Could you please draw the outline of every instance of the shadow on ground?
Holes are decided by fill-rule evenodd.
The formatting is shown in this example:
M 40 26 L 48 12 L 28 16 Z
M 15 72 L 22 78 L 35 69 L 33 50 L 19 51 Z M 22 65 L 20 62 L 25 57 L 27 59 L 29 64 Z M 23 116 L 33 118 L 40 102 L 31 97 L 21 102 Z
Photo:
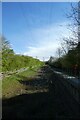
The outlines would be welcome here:
M 8 99 L 3 100 L 3 113 L 2 115 L 3 119 L 28 119 L 32 118 L 37 119 L 51 118 L 55 120 L 60 119 L 62 120 L 63 119 L 65 120 L 67 118 L 68 120 L 71 119 L 78 119 L 80 117 L 79 114 L 79 106 L 77 102 L 73 99 L 67 90 L 60 81 L 63 78 L 61 78 L 51 71 L 49 67 L 48 69 L 48 66 L 44 66 L 39 72 L 39 75 L 35 78 L 30 78 L 29 82 L 28 79 L 26 82 L 26 78 L 22 77 L 24 76 L 18 76 L 23 78 L 22 79 L 21 84 L 25 84 L 27 87 L 27 85 L 31 86 L 35 89 L 43 88 L 47 86 L 48 91 L 44 92 L 44 90 L 41 92 L 38 91 L 38 92 L 30 94 L 24 94 Z M 32 89 L 31 87 L 30 89 Z

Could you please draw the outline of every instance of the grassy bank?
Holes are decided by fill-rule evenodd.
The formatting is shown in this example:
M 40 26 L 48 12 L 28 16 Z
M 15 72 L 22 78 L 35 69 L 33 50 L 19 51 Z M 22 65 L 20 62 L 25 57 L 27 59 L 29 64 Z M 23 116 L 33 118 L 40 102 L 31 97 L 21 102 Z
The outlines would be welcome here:
M 6 98 L 8 98 L 22 94 L 27 92 L 26 88 L 27 89 L 29 89 L 29 86 L 27 86 L 23 84 L 21 84 L 22 79 L 23 80 L 26 81 L 24 80 L 28 81 L 33 79 L 31 78 L 33 78 L 38 74 L 38 70 L 45 64 L 41 63 L 43 64 L 39 64 L 35 66 L 30 67 L 27 71 L 22 72 L 18 74 L 14 74 L 8 77 L 5 77 L 2 82 L 2 93 L 3 99 Z

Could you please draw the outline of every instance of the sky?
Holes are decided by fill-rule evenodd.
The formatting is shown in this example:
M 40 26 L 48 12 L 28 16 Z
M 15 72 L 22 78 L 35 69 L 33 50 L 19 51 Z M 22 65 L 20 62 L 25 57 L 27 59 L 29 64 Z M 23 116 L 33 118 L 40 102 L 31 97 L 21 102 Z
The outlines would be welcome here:
M 0 1 L 0 31 L 2 34 L 2 3 Z
M 3 2 L 78 2 L 80 0 L 3 0 Z
M 26 55 L 39 58 L 41 60 L 43 60 L 43 56 L 45 60 L 48 60 L 50 56 L 52 56 L 56 57 L 56 50 L 60 45 L 61 40 L 62 42 L 62 37 L 66 37 L 70 35 L 70 32 L 68 28 L 67 30 L 67 26 L 70 22 L 70 20 L 66 18 L 66 13 L 70 13 L 71 9 L 71 3 L 69 2 L 41 2 L 43 3 L 39 2 L 6 2 L 2 3 L 2 32 L 3 34 L 10 43 L 15 53 L 20 54 Z

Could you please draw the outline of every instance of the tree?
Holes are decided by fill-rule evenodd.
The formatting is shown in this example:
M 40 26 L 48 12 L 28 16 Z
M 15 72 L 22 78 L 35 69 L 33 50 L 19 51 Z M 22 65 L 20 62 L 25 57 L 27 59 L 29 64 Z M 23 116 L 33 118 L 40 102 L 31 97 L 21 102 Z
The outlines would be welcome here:
M 69 14 L 66 16 L 72 20 L 72 25 L 69 25 L 70 28 L 72 28 L 72 31 L 75 36 L 77 39 L 76 38 L 77 42 L 76 40 L 78 46 L 79 43 L 80 45 L 80 1 L 76 4 L 78 5 L 73 6 L 73 4 L 71 4 L 71 6 L 72 10 L 70 14 Z M 74 42 L 74 39 L 73 40 Z
M 6 50 L 11 48 L 9 41 L 8 40 L 7 41 L 5 37 L 1 35 L 0 38 L 0 44 L 1 42 L 0 46 L 0 50 Z
M 61 47 L 58 47 L 56 53 L 58 54 L 58 58 L 60 58 L 62 54 L 63 50 L 62 51 Z

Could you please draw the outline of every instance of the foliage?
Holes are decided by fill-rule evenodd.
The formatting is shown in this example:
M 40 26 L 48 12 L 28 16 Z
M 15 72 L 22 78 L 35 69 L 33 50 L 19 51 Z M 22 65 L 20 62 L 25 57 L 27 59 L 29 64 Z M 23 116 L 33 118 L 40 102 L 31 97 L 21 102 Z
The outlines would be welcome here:
M 13 54 L 12 50 L 10 53 L 9 51 L 9 53 L 5 51 L 2 55 L 2 70 L 6 72 L 7 71 L 12 71 L 17 70 L 21 68 L 27 67 L 31 67 L 38 64 L 42 64 L 43 63 L 38 60 L 28 56 L 19 55 Z
M 59 69 L 63 70 L 63 73 L 65 69 L 66 72 L 72 73 L 70 74 L 76 75 L 74 74 L 79 75 L 80 73 L 80 46 L 78 47 L 74 48 L 76 49 L 70 50 L 69 50 L 67 54 L 59 58 L 55 61 L 53 63 L 49 63 L 48 61 L 48 64 L 55 68 L 58 68 L 59 71 Z
M 10 43 L 4 38 L 6 37 L 2 37 L 1 39 L 2 43 L 2 52 L 1 50 L 2 58 L 2 71 L 4 72 L 17 70 L 21 68 L 27 67 L 31 67 L 40 64 L 38 65 L 44 64 L 42 62 L 37 59 L 35 59 L 29 56 L 19 55 L 21 54 L 15 54 L 13 50 L 10 46 Z
M 60 46 L 57 50 L 58 56 L 59 58 L 55 61 L 52 63 L 48 63 L 50 64 L 54 67 L 59 68 L 64 70 L 65 69 L 71 70 L 74 71 L 78 71 L 78 74 L 80 74 L 80 16 L 79 18 L 80 12 L 80 3 L 79 1 L 77 6 L 74 6 L 71 4 L 72 11 L 70 12 L 72 12 L 69 16 L 68 14 L 68 18 L 72 19 L 73 23 L 72 21 L 73 24 L 69 25 L 69 31 L 70 29 L 72 34 L 70 36 L 66 37 L 63 38 L 63 42 L 61 44 L 61 48 Z
M 4 73 L 8 71 L 15 72 L 13 71 L 18 70 L 22 68 L 26 68 L 28 67 L 29 69 L 27 71 L 21 72 L 17 74 L 12 74 L 11 76 L 3 77 L 2 87 L 3 89 L 3 98 L 6 98 L 18 95 L 22 93 L 21 89 L 22 90 L 23 90 L 24 93 L 25 91 L 25 85 L 22 85 L 20 82 L 22 79 L 34 76 L 37 74 L 37 70 L 45 64 L 37 59 L 35 59 L 29 56 L 19 55 L 21 54 L 15 54 L 13 50 L 13 49 L 10 48 L 9 46 L 10 46 L 8 42 L 7 42 L 5 38 L 4 41 L 2 45 L 3 45 L 2 48 L 3 48 L 0 55 L 2 54 L 2 72 Z
M 11 47 L 9 41 L 7 40 L 6 39 L 4 36 L 0 35 L 0 40 L 1 46 L 0 47 L 0 51 L 3 50 L 11 49 L 9 48 Z

